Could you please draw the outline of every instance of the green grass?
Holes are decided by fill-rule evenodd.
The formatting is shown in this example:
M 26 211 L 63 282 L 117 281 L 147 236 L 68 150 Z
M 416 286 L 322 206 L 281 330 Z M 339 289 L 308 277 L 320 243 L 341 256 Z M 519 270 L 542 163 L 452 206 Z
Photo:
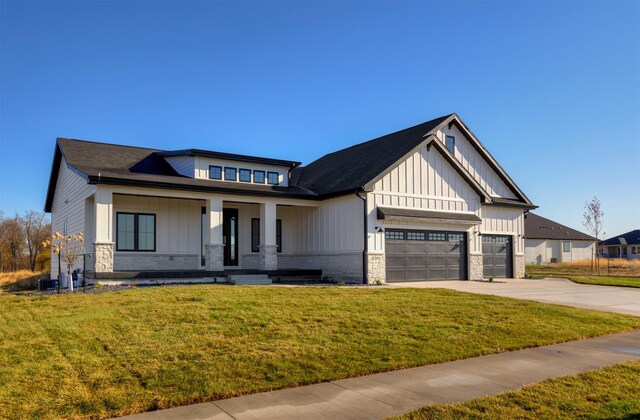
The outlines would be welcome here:
M 447 405 L 430 405 L 397 418 L 399 419 L 464 419 L 468 418 L 481 419 L 573 419 L 577 418 L 592 419 L 640 419 L 640 359 L 576 375 L 551 379 L 528 386 L 520 390 L 509 392 L 495 396 L 486 397 L 463 403 Z
M 102 418 L 335 379 L 577 339 L 640 328 L 640 318 L 504 298 L 434 289 L 291 288 L 220 286 L 141 288 L 115 293 L 37 297 L 0 295 L 0 418 Z
M 617 286 L 632 287 L 640 288 L 640 277 L 620 277 L 598 276 L 592 275 L 594 276 L 562 276 L 576 283 L 599 285 Z

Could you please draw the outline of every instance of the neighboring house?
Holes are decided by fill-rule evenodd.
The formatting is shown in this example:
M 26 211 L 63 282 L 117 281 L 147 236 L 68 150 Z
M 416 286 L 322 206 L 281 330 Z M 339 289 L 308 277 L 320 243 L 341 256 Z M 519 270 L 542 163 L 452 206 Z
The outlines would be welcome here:
M 219 276 L 246 271 L 275 275 L 284 270 L 322 270 L 322 275 L 343 282 L 374 282 L 437 279 L 480 279 L 484 277 L 524 276 L 524 213 L 535 207 L 455 113 L 329 154 L 303 167 L 297 162 L 192 149 L 168 151 L 57 138 L 45 208 L 51 214 L 53 230 L 71 234 L 81 231 L 85 233 L 88 273 L 99 279 L 144 275 L 151 278 L 160 270 L 172 270 L 156 276 Z M 51 272 L 57 272 L 55 258 Z
M 589 259 L 595 257 L 595 238 L 589 235 L 532 213 L 528 213 L 525 217 L 525 260 L 527 264 L 540 264 L 568 262 Z
M 612 258 L 640 259 L 640 228 L 602 241 L 598 243 L 600 254 L 605 257 Z

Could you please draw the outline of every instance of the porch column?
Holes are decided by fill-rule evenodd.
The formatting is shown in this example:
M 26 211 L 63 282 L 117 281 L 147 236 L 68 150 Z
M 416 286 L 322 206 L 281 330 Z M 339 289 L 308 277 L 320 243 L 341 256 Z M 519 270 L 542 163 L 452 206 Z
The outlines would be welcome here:
M 113 234 L 113 196 L 110 187 L 98 186 L 94 195 L 94 209 L 93 213 L 95 218 L 94 224 L 95 228 L 95 234 L 93 266 L 95 272 L 113 272 L 114 245 Z
M 206 267 L 208 271 L 224 271 L 224 259 L 223 255 L 224 251 L 223 238 L 223 201 L 221 197 L 217 196 L 213 196 L 207 200 L 206 207 L 208 226 L 208 235 L 205 246 L 206 258 L 205 256 Z
M 260 245 L 259 249 L 260 259 L 260 269 L 265 270 L 277 270 L 277 253 L 276 230 L 276 204 L 272 202 L 267 202 L 260 204 Z

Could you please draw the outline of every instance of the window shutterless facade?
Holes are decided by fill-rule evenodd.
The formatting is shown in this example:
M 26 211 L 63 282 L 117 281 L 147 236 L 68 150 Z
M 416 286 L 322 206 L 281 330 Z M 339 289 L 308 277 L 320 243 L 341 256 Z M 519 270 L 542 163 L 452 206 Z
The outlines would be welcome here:
M 152 252 L 156 250 L 156 214 L 151 214 L 118 212 L 116 219 L 116 251 L 133 251 Z
M 253 173 L 253 182 L 256 183 L 264 184 L 265 182 L 265 171 L 259 170 L 254 170 Z
M 455 137 L 453 136 L 447 135 L 445 139 L 445 145 L 448 150 L 452 153 L 455 153 Z
M 209 168 L 209 179 L 221 180 L 222 178 L 222 167 L 220 166 L 210 165 Z
M 260 219 L 256 218 L 252 218 L 251 223 L 251 248 L 252 252 L 259 252 L 260 242 Z M 282 219 L 276 219 L 276 240 L 277 252 L 282 252 Z
M 247 169 L 239 169 L 239 181 L 241 182 L 245 182 L 250 183 L 251 181 L 251 170 Z
M 267 172 L 267 183 L 271 185 L 278 185 L 279 181 L 279 174 L 276 172 Z
M 227 181 L 237 181 L 237 169 L 232 167 L 225 167 L 224 170 L 224 179 Z
M 563 241 L 563 252 L 570 252 L 571 250 L 571 245 L 570 241 Z

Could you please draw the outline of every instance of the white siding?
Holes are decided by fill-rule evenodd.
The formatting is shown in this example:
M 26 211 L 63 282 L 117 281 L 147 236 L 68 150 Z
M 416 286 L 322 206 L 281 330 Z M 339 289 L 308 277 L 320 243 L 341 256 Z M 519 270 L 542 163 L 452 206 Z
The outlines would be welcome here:
M 121 270 L 166 269 L 172 268 L 179 269 L 199 269 L 201 238 L 201 209 L 204 205 L 204 201 L 114 194 L 113 199 L 114 215 L 113 237 L 116 241 L 116 216 L 118 212 L 147 213 L 156 214 L 156 252 L 137 252 L 115 251 L 114 260 L 114 270 Z
M 437 133 L 437 137 L 444 143 L 446 134 L 455 136 L 455 157 L 461 162 L 463 166 L 480 184 L 491 196 L 496 196 L 506 198 L 516 198 L 512 191 L 508 187 L 493 170 L 482 156 L 478 152 L 458 129 L 455 125 L 450 128 L 445 127 Z
M 165 160 L 179 173 L 185 176 L 192 178 L 194 177 L 195 167 L 195 158 L 190 156 L 176 156 L 172 157 L 166 157 Z
M 525 260 L 527 264 L 546 264 L 550 263 L 552 258 L 556 258 L 558 262 L 568 262 L 584 260 L 588 260 L 593 257 L 594 243 L 590 241 L 570 240 L 571 247 L 569 252 L 563 252 L 563 240 L 539 239 L 525 239 Z
M 482 220 L 480 228 L 481 234 L 499 234 L 512 236 L 514 246 L 513 250 L 515 255 L 524 255 L 524 214 L 523 210 L 515 208 L 509 208 L 490 206 L 483 206 L 480 212 L 480 216 Z M 481 237 L 476 237 L 476 249 L 481 250 Z
M 61 158 L 60 167 L 51 212 L 51 216 L 52 232 L 58 232 L 65 234 L 64 230 L 65 222 L 67 227 L 66 234 L 71 235 L 81 232 L 90 238 L 92 234 L 86 235 L 85 218 L 85 200 L 95 192 L 96 186 L 87 184 L 86 180 L 68 167 L 64 158 Z M 58 268 L 58 264 L 56 256 L 52 256 L 51 267 L 52 278 L 57 278 Z M 87 251 L 93 250 L 91 244 L 88 240 L 85 244 Z M 63 262 L 63 270 L 67 270 Z

